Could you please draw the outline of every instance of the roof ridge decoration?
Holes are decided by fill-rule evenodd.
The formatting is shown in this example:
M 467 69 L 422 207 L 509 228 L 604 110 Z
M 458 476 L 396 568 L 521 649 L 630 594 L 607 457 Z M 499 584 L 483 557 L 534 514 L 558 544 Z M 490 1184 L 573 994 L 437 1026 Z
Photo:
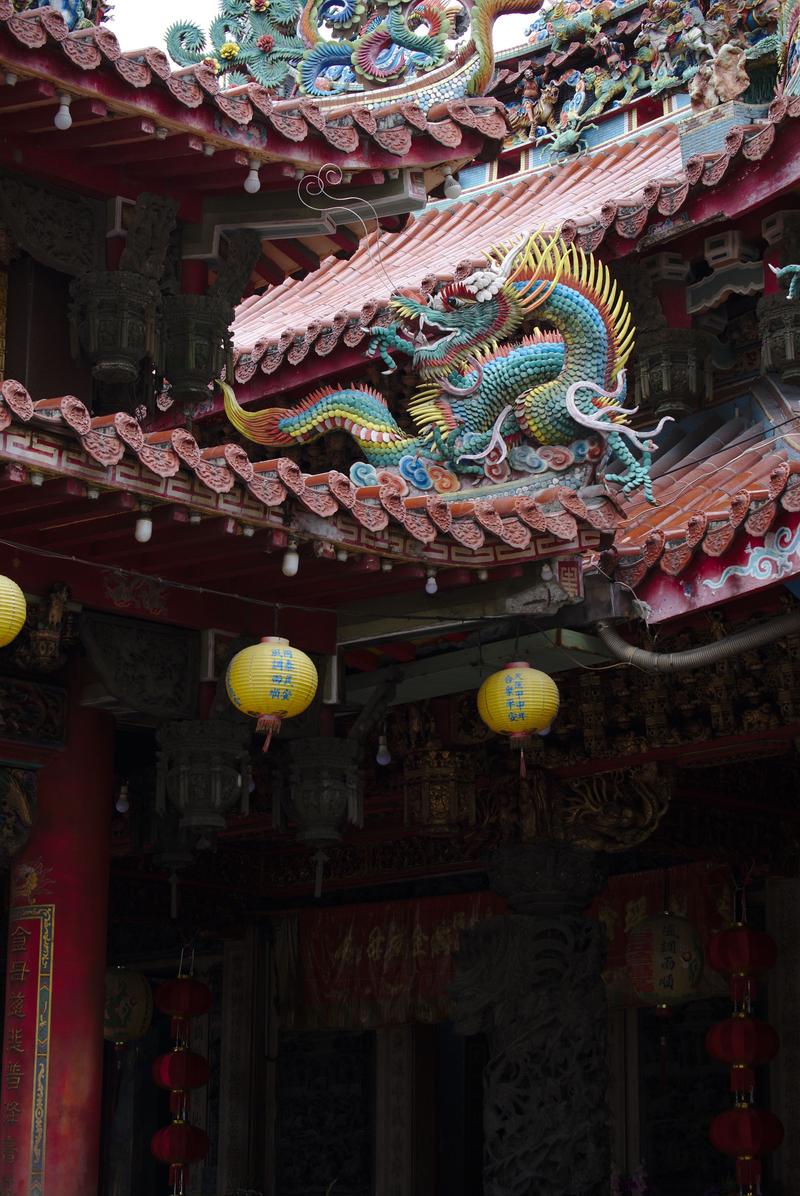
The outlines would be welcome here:
M 220 0 L 220 11 L 206 34 L 194 22 L 178 22 L 168 29 L 167 48 L 174 61 L 183 66 L 206 64 L 222 76 L 227 89 L 255 81 L 278 96 L 294 91 L 332 103 L 367 97 L 379 89 L 394 89 L 392 99 L 414 98 L 423 110 L 461 97 L 484 95 L 492 82 L 495 60 L 492 36 L 495 20 L 506 12 L 535 13 L 543 0 L 477 0 L 468 8 L 456 0 L 269 0 Z
M 29 12 L 49 8 L 60 14 L 70 31 L 95 26 L 107 20 L 113 10 L 112 5 L 104 0 L 14 0 L 14 9 L 18 12 Z
M 378 470 L 423 499 L 430 490 L 458 503 L 488 487 L 512 497 L 529 496 L 561 482 L 579 490 L 605 473 L 605 481 L 621 485 L 625 496 L 641 487 L 648 502 L 655 502 L 649 470 L 655 440 L 668 420 L 643 433 L 628 424 L 625 364 L 632 350 L 634 333 L 629 307 L 604 263 L 560 238 L 537 232 L 488 251 L 486 263 L 459 282 L 440 285 L 429 295 L 399 291 L 391 301 L 396 320 L 373 330 L 368 353 L 381 358 L 390 372 L 396 368 L 394 353 L 408 354 L 420 381 L 407 412 L 417 429 L 409 433 L 395 420 L 382 396 L 368 387 L 354 385 L 314 392 L 295 407 L 247 411 L 240 406 L 231 387 L 223 383 L 226 414 L 238 431 L 260 444 L 279 447 L 301 446 L 335 429 L 347 430 L 367 459 L 352 466 L 351 479 L 361 485 L 383 485 Z M 532 335 L 512 340 L 530 318 L 541 319 L 550 330 L 535 328 Z M 609 472 L 612 460 L 620 461 L 621 473 Z

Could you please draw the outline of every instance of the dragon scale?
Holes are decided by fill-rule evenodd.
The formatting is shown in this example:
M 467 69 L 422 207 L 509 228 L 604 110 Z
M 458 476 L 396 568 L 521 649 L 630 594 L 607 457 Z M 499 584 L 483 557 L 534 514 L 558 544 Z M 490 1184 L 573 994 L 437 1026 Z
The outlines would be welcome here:
M 481 462 L 500 445 L 504 456 L 515 446 L 565 446 L 599 432 L 609 451 L 628 467 L 618 478 L 627 494 L 640 485 L 651 499 L 649 472 L 652 433 L 638 433 L 627 425 L 625 363 L 634 345 L 630 310 L 604 264 L 555 236 L 535 234 L 512 246 L 489 251 L 487 264 L 463 282 L 441 286 L 429 296 L 398 292 L 390 302 L 399 322 L 371 329 L 370 355 L 379 355 L 391 370 L 396 366 L 393 353 L 409 354 L 420 381 L 407 409 L 416 431 L 403 430 L 377 391 L 360 385 L 323 388 L 293 407 L 250 412 L 240 407 L 231 388 L 225 387 L 226 415 L 240 432 L 257 442 L 277 447 L 304 444 L 334 429 L 344 429 L 355 439 L 367 462 L 377 467 L 394 467 L 410 456 L 466 476 L 483 473 Z M 533 333 L 520 337 L 524 321 L 537 320 Z

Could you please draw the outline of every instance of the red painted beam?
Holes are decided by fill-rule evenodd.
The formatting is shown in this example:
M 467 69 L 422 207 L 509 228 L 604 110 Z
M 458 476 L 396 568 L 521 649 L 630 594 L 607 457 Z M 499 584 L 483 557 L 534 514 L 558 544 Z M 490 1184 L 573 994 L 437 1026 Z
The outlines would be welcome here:
M 0 93 L 0 113 L 10 112 L 25 109 L 37 104 L 49 105 L 56 96 L 56 88 L 53 83 L 45 79 L 27 79 L 12 86 L 5 86 Z
M 271 285 L 278 285 L 283 282 L 286 276 L 281 267 L 276 263 L 262 254 L 259 258 L 254 270 L 254 272 L 263 278 Z
M 156 133 L 156 124 L 151 120 L 139 117 L 133 117 L 128 119 L 105 120 L 82 125 L 64 132 L 56 130 L 36 138 L 35 146 L 46 150 L 56 148 L 60 151 L 69 153 L 75 150 L 94 149 L 143 140 L 145 142 Z
M 300 268 L 310 272 L 316 271 L 320 264 L 319 256 L 299 239 L 292 237 L 274 239 L 274 244 L 279 251 L 284 253 L 297 263 Z
M 16 112 L 0 110 L 0 133 L 4 136 L 17 136 L 48 133 L 52 133 L 54 138 L 68 138 L 73 130 L 66 131 L 55 129 L 54 120 L 57 109 L 57 98 L 54 96 L 52 103 L 40 105 Z M 71 105 L 70 112 L 73 122 L 73 129 L 85 122 L 99 122 L 108 117 L 108 110 L 105 104 L 97 100 L 78 100 Z
M 240 168 L 247 169 L 249 157 L 239 149 L 220 150 L 210 157 L 193 155 L 190 164 L 183 161 L 174 161 L 167 157 L 149 164 L 147 170 L 148 177 L 157 178 L 168 178 L 180 175 L 184 184 L 189 187 L 196 178 L 199 183 L 202 175 L 202 186 L 205 187 L 208 180 L 205 176 L 214 175 L 224 175 L 225 171 L 234 172 Z M 228 176 L 228 186 L 233 189 L 237 181 L 235 174 L 231 172 Z M 244 179 L 242 175 L 240 186 Z
M 203 153 L 205 143 L 202 138 L 187 133 L 161 139 L 151 135 L 148 139 L 117 146 L 114 153 L 114 160 L 117 165 L 128 165 L 135 170 L 138 165 L 150 161 L 167 158 L 176 159 Z M 87 152 L 99 156 L 105 152 L 102 147 L 90 148 Z
M 197 629 L 215 628 L 253 637 L 271 633 L 274 612 L 264 601 L 263 587 L 253 602 L 227 592 L 224 597 L 202 592 L 202 588 L 188 590 L 169 586 L 169 579 L 145 577 L 103 565 L 86 565 L 78 561 L 39 556 L 32 548 L 20 547 L 14 551 L 14 564 L 5 568 L 27 593 L 43 595 L 58 581 L 69 586 L 74 601 L 104 611 Z M 308 652 L 333 653 L 336 647 L 336 616 L 325 612 L 308 613 L 285 608 L 280 613 L 280 630 L 298 647 Z
M 39 515 L 52 506 L 60 508 L 64 500 L 85 497 L 86 485 L 74 479 L 60 479 L 47 480 L 40 488 L 29 484 L 22 487 L 15 485 L 6 492 L 0 494 L 0 524 L 5 532 L 13 525 L 16 526 L 15 517 L 31 511 Z

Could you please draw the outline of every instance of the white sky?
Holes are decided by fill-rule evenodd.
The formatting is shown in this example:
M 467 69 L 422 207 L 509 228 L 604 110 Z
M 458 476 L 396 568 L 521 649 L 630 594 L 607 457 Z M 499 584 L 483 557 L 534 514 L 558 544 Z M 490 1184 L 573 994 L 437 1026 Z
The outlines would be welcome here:
M 112 17 L 109 23 L 125 50 L 139 49 L 147 46 L 163 46 L 165 32 L 168 26 L 177 21 L 190 20 L 206 29 L 210 21 L 219 11 L 219 0 L 114 0 Z M 522 42 L 524 27 L 532 21 L 532 16 L 509 16 L 501 18 L 496 29 L 496 46 L 502 48 Z

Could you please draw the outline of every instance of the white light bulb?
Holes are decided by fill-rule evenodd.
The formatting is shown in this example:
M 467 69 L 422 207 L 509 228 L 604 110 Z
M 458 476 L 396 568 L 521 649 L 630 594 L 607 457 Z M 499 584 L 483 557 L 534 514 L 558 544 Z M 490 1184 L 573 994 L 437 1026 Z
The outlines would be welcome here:
M 392 572 L 393 567 L 393 562 L 384 558 L 381 562 L 381 570 L 386 573 Z
M 436 577 L 435 572 L 431 570 L 428 575 L 425 585 L 425 590 L 428 595 L 435 595 L 438 591 L 438 583 Z
M 290 539 L 282 561 L 282 573 L 287 577 L 293 577 L 297 575 L 299 568 L 300 560 L 296 540 Z
M 40 471 L 32 471 L 30 475 L 30 482 L 33 487 L 41 487 L 44 485 L 45 477 Z
M 379 735 L 378 748 L 376 755 L 376 762 L 381 766 L 386 766 L 390 764 L 392 759 L 391 754 L 388 747 L 386 734 Z
M 153 523 L 151 518 L 147 515 L 142 515 L 137 519 L 134 534 L 136 541 L 143 544 L 147 543 L 151 540 L 153 529 Z
M 259 175 L 259 163 L 257 159 L 250 159 L 249 164 L 249 171 L 243 183 L 244 190 L 249 194 L 255 194 L 259 192 L 261 188 L 261 183 Z
M 119 813 L 124 814 L 128 812 L 130 808 L 130 803 L 128 793 L 128 787 L 127 783 L 123 783 L 120 787 L 118 795 L 115 804 L 115 808 Z
M 463 189 L 458 179 L 451 175 L 445 179 L 443 188 L 445 197 L 451 200 L 458 198 L 461 194 Z
M 73 122 L 70 110 L 71 96 L 61 92 L 59 96 L 59 107 L 54 119 L 54 125 L 58 130 L 65 131 L 71 128 Z
M 336 559 L 341 562 L 346 562 L 348 559 L 348 554 L 347 550 L 343 549 L 338 549 L 336 552 Z
M 487 569 L 483 568 L 478 570 L 477 577 L 479 581 L 484 582 L 488 580 L 489 573 Z
M 18 81 L 18 76 L 11 72 L 7 72 L 4 77 L 5 84 L 10 87 L 15 87 Z

